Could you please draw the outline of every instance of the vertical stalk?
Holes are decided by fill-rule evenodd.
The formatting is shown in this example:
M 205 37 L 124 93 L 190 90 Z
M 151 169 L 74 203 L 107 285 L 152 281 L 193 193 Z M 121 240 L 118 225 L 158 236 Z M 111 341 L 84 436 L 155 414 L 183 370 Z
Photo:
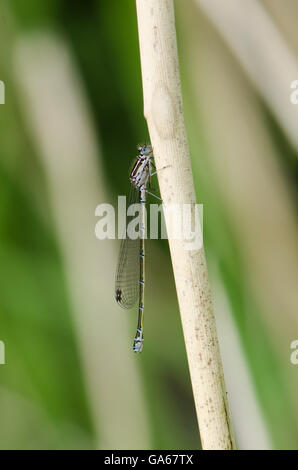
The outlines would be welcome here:
M 173 0 L 136 0 L 144 97 L 144 114 L 147 121 L 157 168 L 167 167 L 158 173 L 161 194 L 164 204 L 164 211 L 182 323 L 197 414 L 203 449 L 231 449 L 235 447 L 220 355 L 204 250 L 202 245 L 199 249 L 186 250 L 186 240 L 173 238 L 173 228 L 170 222 L 171 217 L 169 204 L 190 204 L 194 211 L 196 200 L 184 119 L 179 71 L 174 14 Z

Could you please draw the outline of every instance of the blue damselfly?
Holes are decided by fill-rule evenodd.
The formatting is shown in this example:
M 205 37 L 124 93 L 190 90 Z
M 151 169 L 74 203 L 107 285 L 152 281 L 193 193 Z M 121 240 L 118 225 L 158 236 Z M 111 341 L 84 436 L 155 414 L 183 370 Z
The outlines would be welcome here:
M 156 173 L 153 161 L 153 152 L 150 145 L 139 146 L 137 159 L 130 174 L 130 190 L 129 194 L 128 205 L 139 203 L 139 215 L 140 219 L 139 234 L 139 239 L 131 239 L 128 235 L 122 240 L 116 274 L 115 291 L 116 300 L 122 308 L 129 309 L 133 307 L 138 297 L 139 299 L 137 331 L 134 339 L 133 348 L 134 352 L 138 353 L 142 351 L 144 338 L 143 333 L 144 303 L 145 275 L 145 246 L 146 212 L 145 208 L 146 198 L 146 193 L 152 194 L 147 188 L 147 183 L 151 188 L 151 177 Z

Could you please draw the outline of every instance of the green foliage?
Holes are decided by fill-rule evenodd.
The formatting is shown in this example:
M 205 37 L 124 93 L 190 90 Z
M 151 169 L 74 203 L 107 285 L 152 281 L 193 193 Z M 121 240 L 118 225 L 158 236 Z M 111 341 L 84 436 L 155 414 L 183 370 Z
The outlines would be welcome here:
M 0 448 L 93 448 L 97 445 L 90 408 L 85 388 L 85 376 L 81 366 L 65 274 L 48 200 L 48 189 L 32 136 L 28 134 L 12 78 L 12 71 L 5 52 L 0 52 L 0 79 L 9 82 L 7 105 L 0 107 L 1 144 L 0 153 L 0 339 L 5 342 L 8 365 L 0 367 L 0 413 L 4 417 L 0 426 Z M 63 36 L 73 51 L 86 92 L 91 113 L 102 151 L 105 181 L 115 201 L 118 194 L 126 194 L 128 186 L 128 168 L 136 152 L 136 143 L 148 140 L 148 133 L 143 115 L 142 89 L 135 4 L 130 0 L 91 0 L 86 2 L 66 0 L 10 0 L 11 13 L 16 29 L 0 30 L 0 42 L 6 41 L 8 51 L 17 36 L 28 30 L 52 30 Z M 263 325 L 252 293 L 247 285 L 236 237 L 216 187 L 214 175 L 209 165 L 209 151 L 200 116 L 196 115 L 186 73 L 182 65 L 183 89 L 193 168 L 198 199 L 204 204 L 204 240 L 207 256 L 216 262 L 248 360 L 254 383 L 276 447 L 295 447 L 298 424 L 295 420 L 279 362 L 268 333 Z M 148 262 L 148 287 L 146 291 L 146 349 L 142 355 L 141 368 L 153 447 L 159 449 L 198 448 L 198 432 L 170 259 L 166 242 L 150 242 Z M 281 152 L 288 144 L 275 128 L 278 137 L 277 148 Z M 282 163 L 292 175 L 293 157 Z M 248 314 L 254 327 L 254 335 L 247 327 Z M 4 431 L 10 423 L 10 432 Z

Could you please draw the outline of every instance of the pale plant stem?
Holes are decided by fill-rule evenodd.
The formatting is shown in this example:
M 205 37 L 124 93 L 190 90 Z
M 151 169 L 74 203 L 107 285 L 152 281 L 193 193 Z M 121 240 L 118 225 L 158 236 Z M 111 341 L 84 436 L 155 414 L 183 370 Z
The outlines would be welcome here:
M 158 173 L 161 194 L 164 204 L 164 210 L 181 317 L 200 432 L 203 449 L 234 449 L 235 446 L 219 348 L 204 251 L 203 247 L 191 251 L 186 249 L 185 240 L 174 239 L 170 222 L 170 204 L 190 204 L 194 207 L 196 200 L 183 112 L 176 39 L 173 0 L 136 0 L 144 96 L 144 114 L 147 121 L 157 168 L 167 167 Z

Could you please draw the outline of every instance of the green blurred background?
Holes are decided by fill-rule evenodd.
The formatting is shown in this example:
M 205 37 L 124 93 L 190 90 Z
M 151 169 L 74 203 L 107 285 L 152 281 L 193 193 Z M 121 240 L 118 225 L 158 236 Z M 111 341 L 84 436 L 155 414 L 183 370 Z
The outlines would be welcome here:
M 5 343 L 6 365 L 0 365 L 0 449 L 111 448 L 192 449 L 201 448 L 168 247 L 165 241 L 148 240 L 145 334 L 144 352 L 139 357 L 132 354 L 131 343 L 135 330 L 136 312 L 123 312 L 114 301 L 114 274 L 119 246 L 118 240 L 96 240 L 95 233 L 95 207 L 102 202 L 116 204 L 118 195 L 127 194 L 129 169 L 138 143 L 149 139 L 143 112 L 142 89 L 135 2 L 131 0 L 0 0 L 0 78 L 6 85 L 5 105 L 0 105 L 0 340 Z M 240 448 L 298 448 L 298 365 L 292 365 L 290 343 L 298 338 L 297 303 L 297 212 L 296 208 L 297 146 L 291 130 L 287 128 L 287 111 L 281 117 L 269 104 L 281 96 L 290 117 L 298 109 L 290 101 L 290 83 L 297 78 L 298 33 L 293 19 L 298 12 L 296 0 L 256 2 L 259 24 L 265 35 L 256 35 L 255 18 L 246 11 L 249 1 L 239 2 L 247 29 L 234 40 L 236 52 L 206 14 L 205 1 L 176 0 L 175 8 L 184 105 L 198 203 L 204 204 L 204 240 L 228 390 L 237 442 Z M 282 42 L 289 56 L 274 48 L 270 51 L 284 73 L 284 83 L 264 47 L 271 41 L 270 34 Z M 254 39 L 247 63 L 236 46 L 244 42 L 248 31 Z M 264 81 L 254 82 L 251 70 L 264 76 Z M 298 112 L 293 126 L 298 129 Z

